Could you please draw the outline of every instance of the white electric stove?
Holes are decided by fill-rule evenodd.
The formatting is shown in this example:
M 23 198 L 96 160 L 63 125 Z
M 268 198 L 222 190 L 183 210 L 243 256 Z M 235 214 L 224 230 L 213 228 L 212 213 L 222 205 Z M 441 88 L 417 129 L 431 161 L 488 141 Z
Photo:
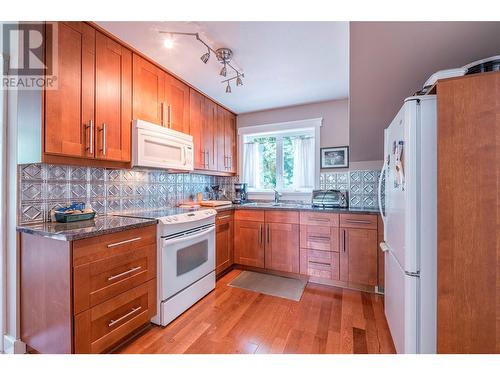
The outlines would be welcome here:
M 215 221 L 216 211 L 212 209 L 205 209 L 197 211 L 191 211 L 184 209 L 174 208 L 170 209 L 135 213 L 121 216 L 129 216 L 147 218 L 153 218 L 158 220 L 158 252 L 158 278 L 158 314 L 152 319 L 153 323 L 163 326 L 167 325 L 208 293 L 215 288 Z

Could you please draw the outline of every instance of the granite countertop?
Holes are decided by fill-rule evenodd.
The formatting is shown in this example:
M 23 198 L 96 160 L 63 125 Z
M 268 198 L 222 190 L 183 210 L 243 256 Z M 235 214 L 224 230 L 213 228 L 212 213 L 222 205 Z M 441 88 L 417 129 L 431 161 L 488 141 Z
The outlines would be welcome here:
M 129 216 L 116 216 L 119 215 L 128 215 L 125 213 L 122 214 L 116 213 L 112 215 L 97 216 L 94 220 L 83 221 L 71 223 L 66 223 L 48 222 L 42 223 L 21 225 L 17 226 L 17 231 L 21 232 L 59 240 L 70 241 L 112 233 L 156 224 L 157 220 L 152 218 L 140 217 L 140 213 L 130 213 Z M 216 211 L 220 212 L 238 210 L 292 210 L 339 213 L 378 214 L 378 210 L 374 208 L 324 208 L 314 207 L 310 204 L 290 203 L 281 202 L 281 205 L 274 205 L 273 202 L 252 202 L 244 204 L 234 204 L 223 206 L 215 207 Z M 171 209 L 162 211 L 166 216 L 189 211 L 185 209 Z M 206 209 L 206 207 L 200 209 Z
M 156 224 L 158 220 L 152 219 L 148 219 L 105 215 L 103 216 L 98 216 L 93 220 L 79 221 L 81 222 L 66 223 L 48 222 L 42 223 L 21 225 L 17 226 L 16 231 L 64 241 L 70 241 L 112 233 Z
M 276 206 L 271 202 L 251 202 L 243 204 L 235 204 L 224 206 L 215 207 L 218 213 L 231 210 L 293 210 L 322 212 L 335 213 L 342 213 L 347 214 L 351 213 L 364 214 L 378 214 L 379 210 L 376 208 L 367 207 L 329 208 L 314 207 L 310 204 L 290 203 L 282 203 Z

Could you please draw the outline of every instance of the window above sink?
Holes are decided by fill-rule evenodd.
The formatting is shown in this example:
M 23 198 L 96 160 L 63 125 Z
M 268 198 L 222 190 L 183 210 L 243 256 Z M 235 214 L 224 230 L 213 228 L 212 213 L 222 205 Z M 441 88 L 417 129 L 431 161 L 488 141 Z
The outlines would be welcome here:
M 240 164 L 240 180 L 248 184 L 249 197 L 256 199 L 271 199 L 275 189 L 284 194 L 282 199 L 309 200 L 311 191 L 319 186 L 319 131 L 323 119 L 302 120 L 290 122 L 251 126 L 238 129 L 239 136 Z

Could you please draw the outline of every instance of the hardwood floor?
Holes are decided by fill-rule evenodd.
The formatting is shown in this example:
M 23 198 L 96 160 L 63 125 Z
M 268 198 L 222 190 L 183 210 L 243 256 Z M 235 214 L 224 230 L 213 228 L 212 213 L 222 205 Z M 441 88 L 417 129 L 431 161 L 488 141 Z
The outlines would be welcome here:
M 165 328 L 155 326 L 119 349 L 116 353 L 195 353 L 199 354 L 250 353 L 308 353 L 312 354 L 333 353 L 395 353 L 395 349 L 392 341 L 384 314 L 383 297 L 378 295 L 309 283 L 306 288 L 300 302 L 288 300 L 228 286 L 226 285 L 241 272 L 234 270 L 218 280 L 215 290 Z

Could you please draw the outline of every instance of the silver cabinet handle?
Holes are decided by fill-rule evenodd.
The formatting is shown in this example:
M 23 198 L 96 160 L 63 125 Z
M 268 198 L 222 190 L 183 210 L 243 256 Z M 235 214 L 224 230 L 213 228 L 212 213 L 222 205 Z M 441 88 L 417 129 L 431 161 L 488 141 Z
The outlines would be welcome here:
M 103 122 L 101 130 L 102 134 L 102 146 L 101 150 L 103 155 L 106 155 L 106 124 L 104 123 Z
M 268 245 L 270 242 L 270 226 L 271 225 L 267 224 L 267 234 L 266 236 Z
M 308 218 L 310 221 L 325 222 L 330 222 L 330 219 L 326 218 L 314 217 L 310 217 Z
M 93 124 L 93 120 L 89 120 L 89 125 L 85 128 L 89 129 L 89 147 L 86 149 L 89 150 L 89 153 L 92 154 L 94 153 L 94 147 L 93 134 L 94 130 L 93 129 L 94 125 Z
M 110 248 L 122 245 L 127 243 L 134 242 L 142 239 L 140 238 L 142 237 L 137 237 L 135 238 L 134 238 L 118 242 L 110 244 L 107 245 L 108 248 Z
M 342 230 L 343 234 L 343 238 L 342 245 L 343 251 L 345 254 L 346 250 L 346 230 L 344 229 Z
M 132 309 L 130 312 L 115 320 L 111 320 L 109 324 L 108 323 L 108 327 L 111 327 L 123 320 L 127 318 L 132 315 L 138 311 L 142 310 L 142 306 L 140 306 L 136 308 L 132 308 Z
M 263 225 L 261 224 L 259 224 L 259 245 L 263 246 L 262 245 L 263 229 Z
M 209 151 L 206 151 L 207 156 L 206 163 L 206 168 L 209 168 L 210 156 L 210 155 Z
M 372 222 L 367 220 L 363 220 L 349 219 L 344 220 L 349 223 L 364 224 L 372 224 Z
M 161 107 L 161 126 L 164 127 L 165 127 L 165 120 L 166 116 L 165 111 L 165 107 L 164 102 L 162 102 L 160 103 Z
M 108 277 L 108 281 L 112 281 L 113 280 L 121 277 L 134 272 L 141 269 L 143 267 L 141 266 L 137 266 L 139 267 L 135 267 L 127 271 L 123 272 L 119 274 Z
M 309 235 L 308 238 L 312 240 L 321 241 L 330 242 L 330 237 L 321 236 Z
M 311 264 L 314 264 L 324 266 L 331 266 L 331 263 L 322 262 L 309 260 L 310 265 Z
M 224 216 L 218 217 L 218 220 L 226 219 L 227 218 L 231 218 L 231 215 L 228 215 Z
M 171 106 L 169 103 L 167 107 L 168 119 L 168 128 L 171 128 L 172 124 L 171 126 Z

